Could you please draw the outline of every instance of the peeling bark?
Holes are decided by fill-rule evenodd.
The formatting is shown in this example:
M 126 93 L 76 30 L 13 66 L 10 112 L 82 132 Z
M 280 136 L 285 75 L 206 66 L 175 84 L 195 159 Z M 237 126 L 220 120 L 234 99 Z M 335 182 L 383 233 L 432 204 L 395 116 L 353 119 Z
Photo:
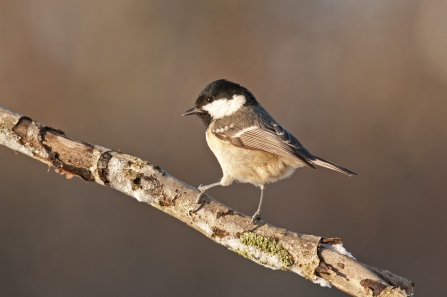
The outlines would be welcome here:
M 199 190 L 178 180 L 159 167 L 136 157 L 69 138 L 61 130 L 50 128 L 0 106 L 0 144 L 27 155 L 56 168 L 58 172 L 67 173 L 67 177 L 75 175 L 85 180 L 108 186 L 153 206 L 177 218 L 202 233 L 210 239 L 266 267 L 294 272 L 314 282 L 324 286 L 331 285 L 353 296 L 412 296 L 414 283 L 388 271 L 366 265 L 356 261 L 342 247 L 342 241 L 338 238 L 322 238 L 318 236 L 300 234 L 276 227 L 262 221 L 254 226 L 250 226 L 251 217 L 238 212 L 220 203 L 208 195 L 198 208 L 195 203 Z

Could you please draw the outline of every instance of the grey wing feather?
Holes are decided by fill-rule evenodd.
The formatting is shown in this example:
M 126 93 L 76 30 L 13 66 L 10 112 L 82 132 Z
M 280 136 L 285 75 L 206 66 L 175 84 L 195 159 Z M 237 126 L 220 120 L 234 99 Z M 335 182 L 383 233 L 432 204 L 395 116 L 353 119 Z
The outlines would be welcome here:
M 295 152 L 303 158 L 310 162 L 315 160 L 315 158 L 297 139 L 289 132 L 281 126 L 279 124 L 272 122 L 271 124 L 276 133 L 281 139 L 283 141 L 295 149 Z
M 314 157 L 316 158 L 315 161 L 311 161 L 313 162 L 313 164 L 327 168 L 331 169 L 338 172 L 343 173 L 349 176 L 357 176 L 357 174 L 347 169 L 336 164 L 319 157 Z
M 292 156 L 297 157 L 310 167 L 314 168 L 316 167 L 312 164 L 315 158 L 311 153 L 307 151 L 295 137 L 282 127 L 273 122 L 271 126 L 263 125 L 252 126 L 244 129 L 238 127 L 234 127 L 227 129 L 217 129 L 213 132 L 215 136 L 224 141 L 232 144 L 236 146 L 248 149 L 260 150 L 283 156 Z

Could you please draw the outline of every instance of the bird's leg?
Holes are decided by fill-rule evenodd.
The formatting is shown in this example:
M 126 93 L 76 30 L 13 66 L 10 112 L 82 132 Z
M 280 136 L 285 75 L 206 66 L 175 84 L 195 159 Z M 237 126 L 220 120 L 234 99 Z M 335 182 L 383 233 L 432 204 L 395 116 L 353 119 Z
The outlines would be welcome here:
M 263 185 L 259 188 L 261 189 L 261 193 L 259 205 L 257 210 L 253 216 L 251 222 L 252 223 L 256 220 L 261 220 L 261 210 L 263 199 L 263 193 L 265 186 Z
M 201 200 L 202 199 L 204 195 L 206 195 L 205 191 L 211 188 L 216 186 L 221 185 L 221 182 L 217 182 L 212 184 L 206 185 L 199 185 L 199 187 L 198 188 L 201 193 L 198 196 L 196 202 L 196 204 L 200 204 Z

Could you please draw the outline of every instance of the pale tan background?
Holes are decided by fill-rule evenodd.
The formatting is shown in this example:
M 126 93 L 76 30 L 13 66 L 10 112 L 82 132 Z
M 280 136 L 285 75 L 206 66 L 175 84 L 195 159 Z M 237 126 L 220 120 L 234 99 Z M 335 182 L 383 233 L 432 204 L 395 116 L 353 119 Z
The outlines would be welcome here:
M 289 179 L 267 187 L 263 216 L 268 222 L 303 233 L 342 238 L 346 246 L 360 261 L 395 272 L 416 282 L 417 296 L 443 296 L 445 292 L 447 182 L 446 178 L 447 44 L 447 1 L 331 1 L 198 1 L 98 0 L 90 1 L 32 0 L 4 1 L 0 2 L 0 104 L 46 124 L 63 130 L 71 137 L 130 153 L 157 164 L 175 176 L 193 185 L 217 181 L 221 176 L 220 168 L 205 143 L 204 128 L 197 119 L 180 117 L 207 83 L 220 78 L 234 80 L 249 88 L 264 106 L 313 153 L 338 163 L 361 174 L 357 179 L 326 170 L 301 169 Z M 159 211 L 115 191 L 76 179 L 68 181 L 38 162 L 0 146 L 0 296 L 345 296 L 337 290 L 322 288 L 290 273 L 271 271 L 244 259 L 207 239 L 192 229 Z M 233 208 L 251 215 L 257 207 L 259 190 L 250 185 L 234 185 L 228 188 L 212 189 L 209 194 Z

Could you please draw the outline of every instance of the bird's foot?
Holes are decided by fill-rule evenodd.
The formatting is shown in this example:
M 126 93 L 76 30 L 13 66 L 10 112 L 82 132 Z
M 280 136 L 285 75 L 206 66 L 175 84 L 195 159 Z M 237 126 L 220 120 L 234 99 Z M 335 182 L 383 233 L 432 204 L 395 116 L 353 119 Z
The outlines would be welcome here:
M 252 225 L 256 220 L 256 222 L 261 220 L 261 213 L 259 209 L 257 212 L 256 210 L 256 213 L 252 216 L 251 223 Z
M 261 219 L 261 212 L 258 210 L 252 217 L 252 218 L 249 225 L 246 227 L 249 231 L 252 227 L 254 223 L 255 224 L 257 225 Z
M 198 190 L 200 191 L 199 195 L 198 195 L 196 200 L 196 204 L 200 204 L 204 196 L 207 195 L 203 186 L 204 185 L 199 185 Z
M 206 192 L 202 192 L 197 196 L 196 203 L 197 204 L 201 204 L 203 197 L 207 195 Z
M 202 187 L 202 185 L 201 184 L 198 188 L 200 192 L 198 195 L 194 205 L 190 211 L 188 212 L 191 214 L 196 212 L 200 207 L 200 205 L 198 209 L 196 206 L 196 205 L 201 204 L 204 197 L 205 196 L 207 195 L 205 191 Z

